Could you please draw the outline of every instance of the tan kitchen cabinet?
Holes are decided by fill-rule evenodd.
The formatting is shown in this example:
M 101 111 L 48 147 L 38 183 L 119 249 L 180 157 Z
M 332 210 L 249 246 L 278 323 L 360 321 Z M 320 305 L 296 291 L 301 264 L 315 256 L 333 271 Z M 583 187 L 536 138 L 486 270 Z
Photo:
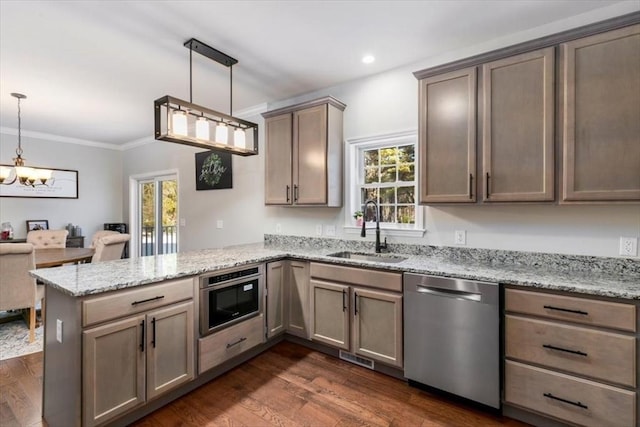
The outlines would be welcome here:
M 640 24 L 567 42 L 561 45 L 562 111 L 563 184 L 562 197 L 563 202 L 582 201 L 640 201 Z
M 554 103 L 554 61 L 555 51 L 553 47 L 514 56 L 484 64 L 482 70 L 482 174 L 483 202 L 554 201 Z
M 505 292 L 505 403 L 578 425 L 591 426 L 637 426 L 637 355 L 636 306 L 632 304 L 509 288 Z
M 265 204 L 291 206 L 303 205 L 314 206 L 341 207 L 343 200 L 342 190 L 343 144 L 343 112 L 345 105 L 331 96 L 264 113 L 266 133 L 265 176 Z
M 133 290 L 87 300 L 83 305 L 84 319 L 94 319 L 94 324 L 102 318 L 117 317 L 117 312 L 104 310 L 109 306 L 132 308 L 139 313 L 106 322 L 83 330 L 82 335 L 83 364 L 82 369 L 83 404 L 83 425 L 88 426 L 100 425 L 194 378 L 194 304 L 192 299 L 167 305 L 174 298 L 193 297 L 193 280 L 187 279 Z M 156 295 L 153 300 L 144 301 L 149 294 Z M 163 291 L 179 289 L 172 295 Z M 149 309 L 143 310 L 144 304 L 150 304 Z
M 472 203 L 476 201 L 476 109 L 477 73 L 476 68 L 472 67 L 420 80 L 419 88 L 419 203 Z
M 399 368 L 403 367 L 402 314 L 402 274 L 357 268 L 316 263 L 311 263 L 311 314 L 312 340 L 324 343 L 367 358 Z
M 285 332 L 302 338 L 309 339 L 309 263 L 304 261 L 284 260 L 267 264 L 266 296 L 267 338 L 271 338 Z
M 265 294 L 266 302 L 266 310 L 267 338 L 271 338 L 277 335 L 285 332 L 286 313 L 285 312 L 286 305 L 285 300 L 285 291 L 288 271 L 287 260 L 268 263 L 266 267 L 266 290 Z

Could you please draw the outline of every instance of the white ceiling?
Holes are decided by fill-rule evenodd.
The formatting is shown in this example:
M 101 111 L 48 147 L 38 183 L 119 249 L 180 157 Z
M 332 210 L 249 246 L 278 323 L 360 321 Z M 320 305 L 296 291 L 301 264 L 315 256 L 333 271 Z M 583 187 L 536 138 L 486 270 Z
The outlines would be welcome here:
M 233 67 L 234 111 L 287 98 L 419 61 L 449 51 L 477 44 L 604 7 L 637 1 L 578 0 L 556 1 L 537 0 L 457 1 L 43 1 L 0 1 L 0 127 L 17 129 L 17 106 L 10 92 L 21 92 L 29 97 L 22 102 L 22 130 L 110 144 L 122 144 L 151 136 L 153 131 L 152 102 L 165 94 L 189 100 L 189 51 L 182 44 L 192 36 L 238 59 L 240 63 Z M 229 111 L 229 72 L 227 68 L 198 54 L 193 55 L 193 102 L 224 112 Z M 375 54 L 376 60 L 372 65 L 363 65 L 360 58 L 367 53 Z

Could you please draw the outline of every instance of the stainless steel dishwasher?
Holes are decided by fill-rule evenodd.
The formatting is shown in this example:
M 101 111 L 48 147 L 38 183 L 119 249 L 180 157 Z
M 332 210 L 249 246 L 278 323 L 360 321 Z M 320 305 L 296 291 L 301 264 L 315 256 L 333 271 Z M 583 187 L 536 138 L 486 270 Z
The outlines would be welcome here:
M 448 392 L 494 408 L 500 408 L 500 355 L 499 286 L 495 283 L 480 282 L 404 273 L 404 331 L 405 377 L 414 382 Z

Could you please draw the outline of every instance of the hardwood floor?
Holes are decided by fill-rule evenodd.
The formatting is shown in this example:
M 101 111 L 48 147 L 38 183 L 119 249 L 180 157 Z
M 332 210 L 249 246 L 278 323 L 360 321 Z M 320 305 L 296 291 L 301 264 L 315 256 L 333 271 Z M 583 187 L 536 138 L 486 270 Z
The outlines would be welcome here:
M 421 391 L 395 379 L 289 342 L 282 342 L 259 356 L 138 421 L 135 427 L 178 426 L 271 426 L 418 426 L 422 427 L 469 426 L 526 426 L 517 421 L 497 416 Z M 47 425 L 40 420 L 42 377 L 42 352 L 0 362 L 0 423 L 2 427 Z

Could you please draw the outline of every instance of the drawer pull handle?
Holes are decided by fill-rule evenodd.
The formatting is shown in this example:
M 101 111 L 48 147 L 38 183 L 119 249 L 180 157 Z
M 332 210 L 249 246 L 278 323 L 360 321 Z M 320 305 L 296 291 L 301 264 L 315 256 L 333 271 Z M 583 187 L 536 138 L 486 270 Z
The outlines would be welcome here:
M 133 306 L 145 303 L 154 301 L 159 300 L 164 298 L 164 296 L 157 296 L 155 297 L 143 300 L 137 301 L 132 302 L 131 305 Z
M 586 357 L 588 356 L 588 354 L 581 351 L 565 349 L 551 345 L 544 344 L 543 347 L 548 349 L 560 351 L 578 355 Z
M 588 312 L 587 312 L 580 310 L 576 310 L 563 308 L 546 305 L 542 306 L 546 309 L 566 312 L 583 315 L 588 315 Z
M 588 406 L 583 404 L 580 402 L 575 402 L 555 396 L 550 393 L 544 393 L 543 395 L 548 398 L 560 401 L 564 403 L 570 404 L 584 409 L 588 409 Z
M 226 344 L 226 348 L 228 349 L 243 342 L 247 340 L 247 338 L 245 337 L 241 337 L 240 339 L 235 342 Z

